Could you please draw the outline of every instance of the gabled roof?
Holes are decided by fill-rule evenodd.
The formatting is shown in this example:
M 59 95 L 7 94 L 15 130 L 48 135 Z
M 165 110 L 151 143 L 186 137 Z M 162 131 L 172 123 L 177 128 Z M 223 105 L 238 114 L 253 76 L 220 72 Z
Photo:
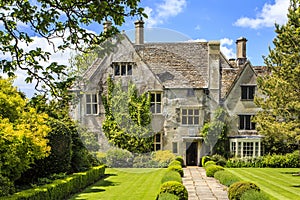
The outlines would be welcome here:
M 207 42 L 183 42 L 181 43 L 147 43 L 142 46 L 137 46 L 136 49 L 138 53 L 151 70 L 159 79 L 166 88 L 208 88 L 208 81 L 209 77 L 208 72 L 208 51 Z

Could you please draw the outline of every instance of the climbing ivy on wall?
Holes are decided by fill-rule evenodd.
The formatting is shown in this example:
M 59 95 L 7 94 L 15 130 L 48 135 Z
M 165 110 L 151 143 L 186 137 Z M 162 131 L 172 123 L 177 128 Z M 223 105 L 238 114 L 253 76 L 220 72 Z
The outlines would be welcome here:
M 125 149 L 131 152 L 140 153 L 149 152 L 153 144 L 151 126 L 151 117 L 152 117 L 150 109 L 150 96 L 145 93 L 139 95 L 138 91 L 136 87 L 133 83 L 129 82 L 126 89 L 122 88 L 122 81 L 115 82 L 110 78 L 108 78 L 107 83 L 107 94 L 102 96 L 102 100 L 104 105 L 105 111 L 105 119 L 103 122 L 103 130 L 110 143 L 120 148 Z

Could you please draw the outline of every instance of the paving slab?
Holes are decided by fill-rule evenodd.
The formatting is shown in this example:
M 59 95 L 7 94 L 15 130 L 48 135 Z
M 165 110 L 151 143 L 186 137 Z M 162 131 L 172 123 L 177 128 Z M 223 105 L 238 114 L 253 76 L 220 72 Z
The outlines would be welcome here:
M 227 187 L 219 183 L 216 179 L 209 177 L 206 176 L 206 173 L 204 168 L 200 167 L 188 167 L 183 169 L 184 171 L 184 176 L 182 179 L 184 184 L 188 191 L 189 196 L 189 200 L 228 200 L 228 198 Z

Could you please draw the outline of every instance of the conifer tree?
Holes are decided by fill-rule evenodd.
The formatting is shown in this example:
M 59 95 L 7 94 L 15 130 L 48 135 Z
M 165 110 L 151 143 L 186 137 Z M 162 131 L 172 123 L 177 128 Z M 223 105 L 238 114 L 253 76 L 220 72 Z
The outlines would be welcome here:
M 300 123 L 299 119 L 300 111 L 300 13 L 299 0 L 291 0 L 288 15 L 288 22 L 284 25 L 275 25 L 277 35 L 273 42 L 274 44 L 274 48 L 269 50 L 269 54 L 265 59 L 265 63 L 270 73 L 262 77 L 258 78 L 258 91 L 261 97 L 256 97 L 255 101 L 257 105 L 261 107 L 263 110 L 256 115 L 255 120 L 257 123 L 257 128 L 259 132 L 267 137 L 271 137 L 283 140 L 289 137 L 294 138 L 299 142 L 300 140 Z

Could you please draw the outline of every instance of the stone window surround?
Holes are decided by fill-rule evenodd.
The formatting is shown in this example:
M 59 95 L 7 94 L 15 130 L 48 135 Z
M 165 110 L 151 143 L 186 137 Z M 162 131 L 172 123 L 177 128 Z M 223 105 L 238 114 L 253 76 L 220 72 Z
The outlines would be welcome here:
M 247 138 L 247 136 L 243 137 L 245 138 L 233 138 L 229 139 L 230 145 L 230 152 L 236 157 L 246 157 L 244 154 L 246 153 L 251 157 L 261 156 L 261 142 L 260 138 Z M 250 143 L 252 143 L 252 145 L 247 145 Z M 248 152 L 251 150 L 252 148 L 252 152 Z
M 255 94 L 255 90 L 257 86 L 258 85 L 252 84 L 242 84 L 240 85 L 241 89 L 241 94 L 240 99 L 243 101 L 253 101 L 254 99 Z
M 99 101 L 99 97 L 98 93 L 86 93 L 85 96 L 85 106 L 86 104 L 85 109 L 86 109 L 85 111 L 86 115 L 98 115 L 99 111 L 99 104 L 98 106 Z M 89 102 L 88 100 L 88 95 L 90 100 Z
M 200 124 L 200 112 L 202 108 L 201 106 L 181 106 L 180 109 L 180 113 L 181 125 L 184 126 L 199 126 Z M 198 115 L 196 115 L 195 116 L 194 111 L 193 111 L 193 115 L 191 116 L 190 116 L 188 112 L 189 112 L 188 110 L 194 110 L 198 110 Z M 193 117 L 193 123 L 191 124 L 188 123 L 188 117 L 190 117 L 188 116 Z M 184 115 L 187 119 L 186 123 L 187 124 L 183 123 L 183 119 Z M 198 123 L 195 123 L 195 117 L 198 117 Z M 187 115 L 186 113 L 186 115 L 183 114 L 183 110 L 187 110 Z
M 111 65 L 113 69 L 113 74 L 115 77 L 130 76 L 132 75 L 133 67 L 136 64 L 132 62 L 113 62 Z

